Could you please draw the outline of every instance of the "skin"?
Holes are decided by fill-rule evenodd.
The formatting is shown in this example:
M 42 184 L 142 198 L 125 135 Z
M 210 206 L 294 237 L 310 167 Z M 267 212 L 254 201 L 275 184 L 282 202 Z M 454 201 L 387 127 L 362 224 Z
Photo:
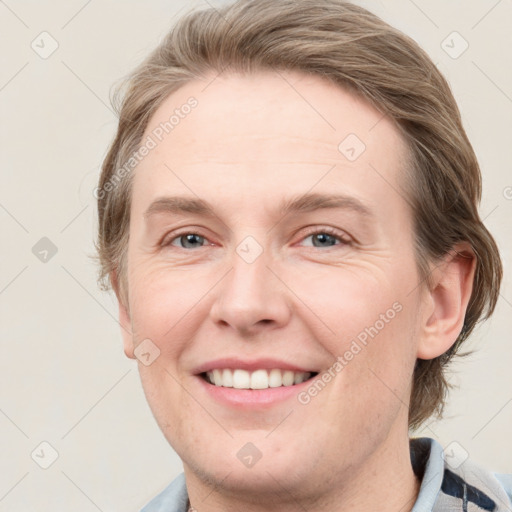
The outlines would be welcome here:
M 148 337 L 160 350 L 160 355 L 150 366 L 138 365 L 147 400 L 164 435 L 182 459 L 191 504 L 199 511 L 330 510 L 411 510 L 420 485 L 411 469 L 408 440 L 408 405 L 415 359 L 437 357 L 449 348 L 460 332 L 473 281 L 474 259 L 450 254 L 432 270 L 433 286 L 429 291 L 420 284 L 413 246 L 412 215 L 402 187 L 407 148 L 395 126 L 372 107 L 341 88 L 320 79 L 296 73 L 259 72 L 250 76 L 228 74 L 191 82 L 168 97 L 151 118 L 144 138 L 193 95 L 199 103 L 139 164 L 134 174 L 127 273 L 127 297 L 119 301 L 126 356 L 134 358 L 134 348 Z M 237 409 L 220 403 L 208 394 L 193 369 L 204 362 L 230 356 L 246 359 L 272 357 L 321 372 L 328 369 L 364 329 L 371 326 L 397 302 L 403 309 L 305 406 L 294 397 L 271 407 Z M 347 208 L 322 208 L 283 216 L 278 207 L 285 201 L 310 193 L 341 194 L 358 200 L 371 211 L 368 216 Z M 215 215 L 168 211 L 146 214 L 152 202 L 166 196 L 181 196 L 209 201 Z M 337 148 L 348 134 L 356 134 L 367 149 L 352 163 Z M 254 467 L 246 468 L 235 455 L 249 441 L 263 454 Z M 235 250 L 250 235 L 264 252 L 249 264 Z M 333 245 L 319 244 L 317 234 L 327 227 L 334 229 Z M 184 248 L 180 235 L 196 232 L 201 238 Z

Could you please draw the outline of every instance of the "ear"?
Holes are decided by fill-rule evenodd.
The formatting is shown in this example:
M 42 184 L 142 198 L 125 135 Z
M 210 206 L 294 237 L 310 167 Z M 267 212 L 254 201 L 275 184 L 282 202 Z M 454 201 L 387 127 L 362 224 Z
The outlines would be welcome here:
M 123 293 L 116 270 L 114 270 L 110 276 L 113 289 L 117 297 L 119 308 L 119 322 L 121 326 L 121 332 L 123 340 L 124 352 L 128 358 L 135 359 L 131 320 L 128 304 L 127 294 Z
M 432 286 L 426 292 L 426 308 L 421 327 L 420 340 L 418 345 L 417 358 L 422 359 L 433 359 L 443 354 L 454 344 L 462 329 L 467 307 L 472 294 L 476 263 L 476 256 L 467 242 L 456 245 L 453 249 L 432 272 L 431 277 Z

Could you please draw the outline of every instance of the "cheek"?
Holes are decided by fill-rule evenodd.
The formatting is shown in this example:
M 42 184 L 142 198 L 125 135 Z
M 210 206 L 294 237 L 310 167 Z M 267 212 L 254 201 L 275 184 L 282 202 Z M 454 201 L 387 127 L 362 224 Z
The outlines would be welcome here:
M 333 371 L 340 378 L 334 377 L 332 389 L 345 405 L 340 403 L 340 407 L 359 408 L 361 404 L 373 403 L 375 415 L 389 407 L 394 410 L 409 399 L 410 383 L 415 360 L 418 310 L 417 294 L 409 292 L 416 281 L 416 269 L 411 265 L 388 269 L 384 272 L 365 272 L 362 268 L 342 269 L 330 269 L 329 275 L 320 275 L 296 278 L 294 289 L 318 318 L 311 317 L 317 327 L 313 335 L 340 364 Z
M 216 273 L 209 272 L 207 276 L 194 270 L 189 270 L 165 268 L 164 264 L 156 264 L 147 265 L 142 264 L 130 274 L 130 293 L 131 301 L 130 306 L 134 332 L 136 339 L 149 338 L 160 346 L 161 350 L 179 346 L 180 333 L 186 324 L 188 330 L 193 330 L 193 321 L 203 306 L 203 301 L 214 284 Z M 173 340 L 171 345 L 168 340 Z
M 345 344 L 359 337 L 362 342 L 373 339 L 376 333 L 391 333 L 404 319 L 403 309 L 411 311 L 413 294 L 409 294 L 413 285 L 404 285 L 415 281 L 415 272 L 406 269 L 381 268 L 374 264 L 368 265 L 355 263 L 337 267 L 321 267 L 299 270 L 293 273 L 287 272 L 286 282 L 304 305 L 316 318 L 316 323 L 322 325 L 326 334 L 324 340 L 331 338 L 334 347 L 341 349 L 347 348 Z
M 157 421 L 168 440 L 173 445 L 180 439 L 187 439 L 190 434 L 184 431 L 183 418 L 189 417 L 190 408 L 194 408 L 194 403 L 184 389 L 182 383 L 186 377 L 184 370 L 180 365 L 184 355 L 191 347 L 194 334 L 199 324 L 199 317 L 204 314 L 204 306 L 201 300 L 206 292 L 200 280 L 194 278 L 191 272 L 172 270 L 150 265 L 139 265 L 130 276 L 130 295 L 132 299 L 130 305 L 134 337 L 136 344 L 148 338 L 157 346 L 160 352 L 158 357 L 149 367 L 139 363 L 139 372 L 146 399 Z

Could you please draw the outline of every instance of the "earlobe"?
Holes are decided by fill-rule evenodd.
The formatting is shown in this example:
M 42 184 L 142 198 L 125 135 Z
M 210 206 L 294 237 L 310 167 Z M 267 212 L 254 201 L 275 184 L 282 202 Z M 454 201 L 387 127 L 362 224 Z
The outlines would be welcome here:
M 121 327 L 121 331 L 123 340 L 124 352 L 128 358 L 135 359 L 134 350 L 133 338 L 132 334 L 131 321 L 130 315 L 127 309 L 118 298 L 119 304 L 119 320 Z
M 422 323 L 417 355 L 418 359 L 433 359 L 443 354 L 454 344 L 462 329 L 467 308 L 472 293 L 476 264 L 476 257 L 468 243 L 458 244 L 432 272 L 432 284 L 431 289 L 427 291 L 425 313 Z
M 119 320 L 123 342 L 124 352 L 128 358 L 135 359 L 131 320 L 129 310 L 127 304 L 125 306 L 126 299 L 121 292 L 118 276 L 116 271 L 112 271 L 111 278 L 112 287 L 116 295 L 118 301 L 119 315 Z

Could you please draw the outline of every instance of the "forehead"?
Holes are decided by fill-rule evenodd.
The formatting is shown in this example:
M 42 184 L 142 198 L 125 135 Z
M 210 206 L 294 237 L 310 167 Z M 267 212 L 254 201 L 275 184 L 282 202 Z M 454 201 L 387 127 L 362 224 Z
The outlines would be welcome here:
M 407 151 L 401 136 L 391 121 L 366 102 L 342 88 L 319 77 L 293 72 L 262 71 L 246 75 L 228 74 L 190 82 L 166 98 L 149 121 L 143 140 L 152 140 L 154 146 L 138 165 L 134 182 L 134 202 L 146 202 L 157 195 L 181 193 L 200 195 L 214 192 L 222 199 L 222 184 L 230 183 L 231 190 L 236 183 L 249 194 L 270 196 L 288 191 L 297 193 L 315 187 L 317 191 L 328 191 L 334 186 L 341 186 L 355 195 L 382 191 L 383 187 L 399 189 L 398 174 Z

